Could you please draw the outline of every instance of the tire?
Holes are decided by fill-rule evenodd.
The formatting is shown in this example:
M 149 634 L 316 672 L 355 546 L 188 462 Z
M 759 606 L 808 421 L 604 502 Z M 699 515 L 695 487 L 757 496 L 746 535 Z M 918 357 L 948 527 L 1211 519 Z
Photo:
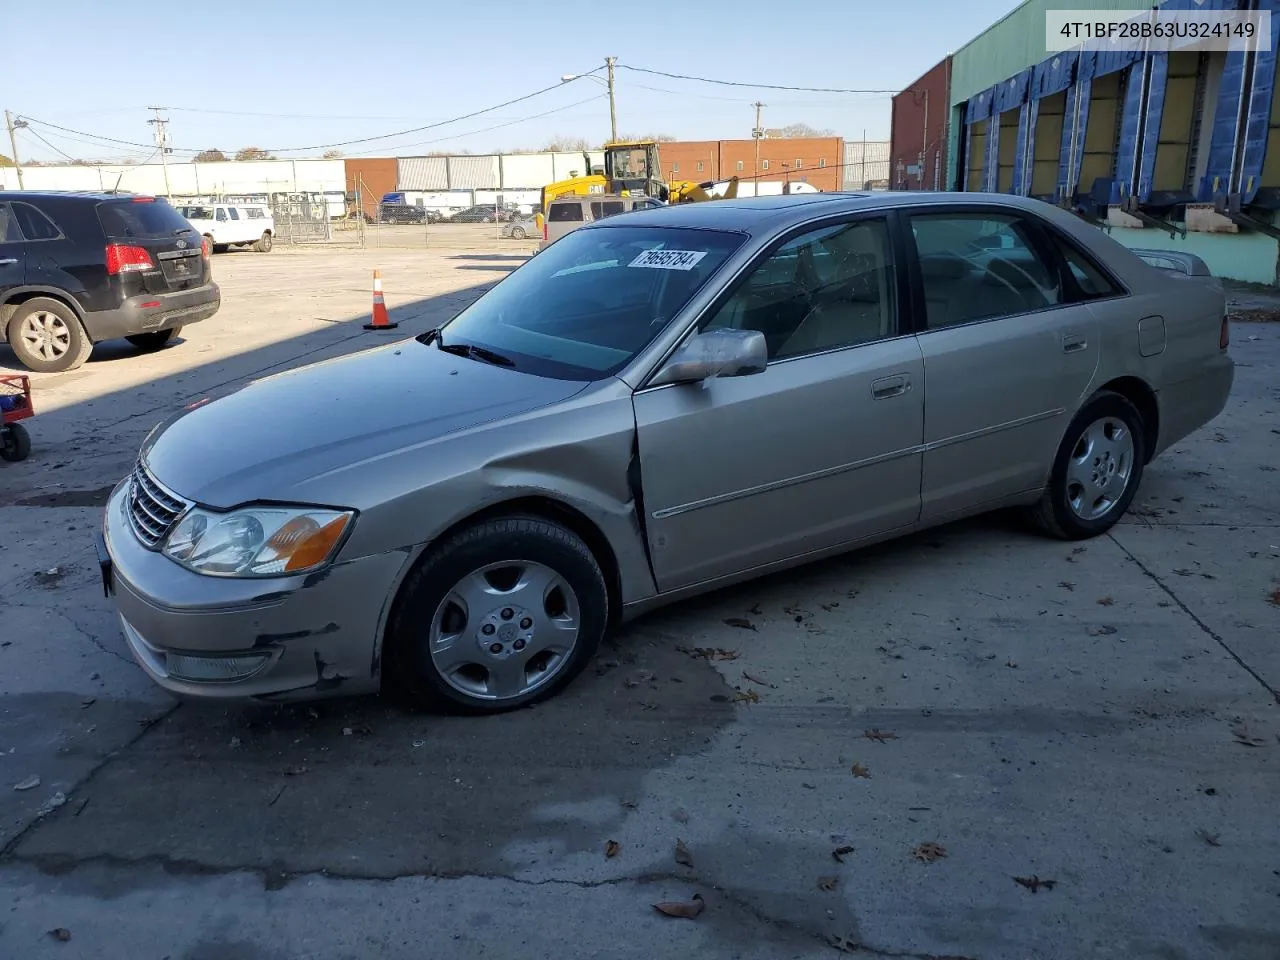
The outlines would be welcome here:
M 0 435 L 0 459 L 10 462 L 16 462 L 24 460 L 28 457 L 31 449 L 31 442 L 29 432 L 20 424 L 15 423 L 6 427 Z
M 517 226 L 512 228 L 511 235 L 514 240 L 524 240 L 526 237 L 526 231 L 521 227 Z
M 29 300 L 19 306 L 11 318 L 7 330 L 8 342 L 22 364 L 34 372 L 47 373 L 63 372 L 79 368 L 89 357 L 93 345 L 75 313 L 65 304 L 57 300 L 42 297 Z
M 1120 394 L 1103 390 L 1089 400 L 1071 421 L 1055 457 L 1048 483 L 1038 504 L 1031 508 L 1031 520 L 1046 534 L 1065 540 L 1080 540 L 1095 537 L 1108 531 L 1127 510 L 1141 482 L 1146 458 L 1146 440 L 1141 415 L 1133 404 Z
M 564 527 L 534 516 L 515 516 L 482 522 L 460 532 L 423 556 L 403 585 L 389 624 L 383 669 L 387 687 L 406 695 L 415 706 L 432 711 L 495 715 L 556 696 L 581 672 L 597 650 L 609 618 L 608 591 L 599 565 L 585 542 Z M 531 601 L 522 599 L 525 579 L 551 584 Z M 576 633 L 562 632 L 556 626 L 576 622 Z M 469 592 L 477 609 L 468 610 L 464 598 Z M 442 642 L 451 632 L 455 638 L 447 650 Z
M 165 330 L 126 336 L 126 340 L 141 351 L 150 352 L 158 350 L 164 347 L 175 337 L 181 333 L 182 327 L 179 326 Z
M 260 239 L 251 246 L 253 250 L 260 253 L 267 253 L 271 251 L 273 246 L 273 240 L 272 235 L 269 231 L 265 231 Z

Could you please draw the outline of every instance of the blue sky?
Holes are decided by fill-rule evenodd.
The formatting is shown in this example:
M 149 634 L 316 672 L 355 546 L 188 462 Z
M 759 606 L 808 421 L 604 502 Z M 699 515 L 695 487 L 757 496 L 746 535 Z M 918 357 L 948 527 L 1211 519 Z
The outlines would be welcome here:
M 6 35 L 42 39 L 57 53 L 54 68 L 6 70 L 0 106 L 45 123 L 143 145 L 151 143 L 148 105 L 166 106 L 174 155 L 213 146 L 229 153 L 248 144 L 284 151 L 283 156 L 319 155 L 321 149 L 296 151 L 445 121 L 557 84 L 563 74 L 588 72 L 616 55 L 619 132 L 624 135 L 665 133 L 685 140 L 749 137 L 755 99 L 763 100 L 765 127 L 804 123 L 856 139 L 889 137 L 889 94 L 833 94 L 729 87 L 638 73 L 625 66 L 740 82 L 858 90 L 898 90 L 1016 6 L 1016 0 L 815 0 L 789 4 L 751 0 L 736 5 L 600 4 L 593 23 L 578 28 L 568 11 L 578 4 L 499 0 L 476 4 L 367 0 L 363 3 L 285 0 L 160 4 L 130 0 L 59 0 L 43 4 L 17 3 L 5 16 Z M 538 148 L 556 134 L 603 141 L 610 130 L 605 86 L 584 78 L 512 106 L 427 131 L 337 147 L 347 155 L 407 155 L 432 151 Z M 54 147 L 74 157 L 144 159 L 148 148 L 78 141 L 74 134 L 34 124 L 18 140 L 23 159 L 58 160 Z

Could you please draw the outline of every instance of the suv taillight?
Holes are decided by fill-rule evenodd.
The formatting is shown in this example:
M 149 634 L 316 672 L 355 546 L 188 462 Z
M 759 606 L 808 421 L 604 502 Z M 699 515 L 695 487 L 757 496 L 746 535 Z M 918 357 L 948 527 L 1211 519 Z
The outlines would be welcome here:
M 111 244 L 106 247 L 106 267 L 109 275 L 115 275 L 123 273 L 142 272 L 154 269 L 154 263 L 148 251 L 144 248 L 136 246 L 119 244 Z
M 201 238 L 201 248 L 204 259 L 209 259 L 211 256 L 211 246 L 208 236 Z
M 548 226 L 547 222 L 544 217 L 542 229 L 543 241 L 547 241 L 548 237 Z
M 1220 340 L 1219 345 L 1222 350 L 1228 349 L 1230 340 L 1228 315 L 1224 313 L 1221 323 L 1220 334 Z

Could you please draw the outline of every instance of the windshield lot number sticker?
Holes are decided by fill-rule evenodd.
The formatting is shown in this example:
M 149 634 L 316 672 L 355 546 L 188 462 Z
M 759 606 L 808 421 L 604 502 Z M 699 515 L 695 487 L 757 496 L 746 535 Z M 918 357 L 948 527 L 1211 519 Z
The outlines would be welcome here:
M 706 251 L 691 251 L 656 249 L 652 249 L 643 252 L 630 263 L 628 267 L 639 268 L 650 268 L 687 271 L 692 269 L 698 262 L 706 256 Z

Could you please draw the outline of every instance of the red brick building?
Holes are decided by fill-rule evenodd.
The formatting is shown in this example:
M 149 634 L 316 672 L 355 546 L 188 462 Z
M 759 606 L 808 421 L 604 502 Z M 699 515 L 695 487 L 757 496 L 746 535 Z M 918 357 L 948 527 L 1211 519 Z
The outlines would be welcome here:
M 894 190 L 945 190 L 950 99 L 951 58 L 947 57 L 892 99 L 890 162 L 890 185 Z
M 839 191 L 842 183 L 843 139 L 838 137 L 824 138 L 764 138 L 759 141 L 759 170 L 756 166 L 756 144 L 755 140 L 687 141 L 663 142 L 659 147 L 663 175 L 668 180 L 723 181 L 735 176 L 747 180 L 757 179 L 762 182 L 804 181 L 823 191 Z

